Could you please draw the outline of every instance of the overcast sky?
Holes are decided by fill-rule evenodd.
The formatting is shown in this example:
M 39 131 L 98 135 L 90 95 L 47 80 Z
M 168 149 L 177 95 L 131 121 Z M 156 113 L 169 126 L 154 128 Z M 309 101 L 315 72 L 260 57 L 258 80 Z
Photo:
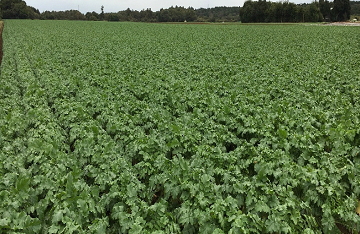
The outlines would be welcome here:
M 129 8 L 135 10 L 140 10 L 150 8 L 154 11 L 158 11 L 161 8 L 168 8 L 172 6 L 182 6 L 187 7 L 191 6 L 197 9 L 202 7 L 205 8 L 219 6 L 242 6 L 245 0 L 177 0 L 150 0 L 146 1 L 142 0 L 101 0 L 103 1 L 95 0 L 26 0 L 27 5 L 32 6 L 38 9 L 42 12 L 47 10 L 52 11 L 52 10 L 59 11 L 69 10 L 73 9 L 78 10 L 78 9 L 83 13 L 95 11 L 99 13 L 102 4 L 105 12 L 117 12 Z M 313 0 L 290 0 L 290 2 L 299 3 L 307 2 L 311 2 Z

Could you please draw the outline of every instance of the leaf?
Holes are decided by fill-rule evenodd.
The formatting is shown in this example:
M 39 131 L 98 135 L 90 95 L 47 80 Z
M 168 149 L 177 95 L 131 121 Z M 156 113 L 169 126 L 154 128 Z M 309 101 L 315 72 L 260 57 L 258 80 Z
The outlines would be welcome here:
M 288 132 L 284 129 L 278 129 L 278 133 L 281 139 L 286 139 L 288 135 Z
M 9 224 L 11 223 L 11 220 L 7 218 L 3 218 L 1 219 L 0 220 L 0 227 L 5 228 L 10 228 Z
M 19 177 L 17 180 L 16 185 L 16 189 L 19 191 L 27 191 L 29 188 L 30 178 L 24 177 Z
M 213 232 L 213 234 L 223 234 L 226 233 L 222 230 L 218 228 L 216 228 Z
M 59 227 L 55 225 L 54 225 L 50 226 L 50 227 L 48 231 L 50 233 L 58 233 Z
M 56 210 L 53 215 L 52 220 L 53 223 L 56 223 L 62 220 L 63 216 L 63 210 Z
M 255 207 L 255 211 L 259 212 L 263 212 L 268 213 L 270 212 L 270 208 L 264 201 L 260 200 L 256 202 Z

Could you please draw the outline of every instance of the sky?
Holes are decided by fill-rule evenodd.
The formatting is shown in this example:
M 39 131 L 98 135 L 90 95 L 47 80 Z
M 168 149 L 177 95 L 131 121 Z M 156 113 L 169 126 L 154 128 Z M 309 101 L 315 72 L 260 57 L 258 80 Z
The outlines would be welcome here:
M 95 0 L 44 0 L 25 0 L 28 6 L 34 7 L 42 12 L 47 10 L 52 11 L 78 10 L 83 13 L 90 12 L 94 11 L 100 13 L 100 9 L 103 4 L 104 8 L 104 12 L 116 12 L 120 11 L 125 10 L 129 8 L 133 10 L 139 10 L 150 8 L 154 11 L 158 11 L 162 8 L 168 8 L 172 6 L 194 7 L 196 9 L 201 8 L 205 8 L 219 6 L 242 6 L 245 0 L 176 0 L 146 0 L 148 1 L 140 0 L 101 0 L 103 1 Z M 299 3 L 310 2 L 313 0 L 290 0 L 290 2 Z

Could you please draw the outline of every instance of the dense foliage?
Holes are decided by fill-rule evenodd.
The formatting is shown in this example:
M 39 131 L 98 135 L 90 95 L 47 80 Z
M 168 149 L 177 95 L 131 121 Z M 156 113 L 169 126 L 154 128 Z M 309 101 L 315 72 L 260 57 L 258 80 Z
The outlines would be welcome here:
M 39 18 L 40 14 L 39 10 L 36 9 L 30 6 L 27 6 L 26 2 L 21 0 L 0 0 L 0 17 L 6 19 L 34 19 Z
M 356 15 L 358 11 L 359 2 L 346 0 L 334 0 L 332 3 L 327 0 L 321 0 L 310 3 L 298 4 L 292 3 L 288 1 L 280 2 L 272 2 L 264 0 L 254 1 L 249 0 L 244 3 L 243 7 L 233 6 L 235 7 L 220 7 L 195 9 L 191 7 L 186 8 L 182 6 L 172 6 L 166 9 L 161 9 L 158 11 L 153 11 L 149 8 L 140 11 L 136 10 L 128 9 L 110 13 L 104 13 L 104 6 L 100 7 L 101 13 L 95 11 L 84 14 L 77 10 L 55 11 L 45 11 L 41 13 L 33 7 L 27 6 L 25 1 L 21 0 L 0 0 L 0 17 L 7 19 L 31 19 L 54 20 L 62 20 L 117 21 L 150 22 L 189 22 L 193 21 L 202 22 L 237 22 L 241 20 L 243 22 L 306 22 L 329 21 L 342 21 L 350 19 L 350 14 Z
M 242 23 L 243 22 L 308 22 L 331 21 L 345 21 L 350 19 L 350 10 L 351 8 L 349 0 L 334 0 L 332 3 L 327 0 L 321 0 L 308 4 L 295 4 L 287 1 L 279 2 L 272 2 L 264 0 L 254 1 L 249 0 L 244 3 L 240 13 Z
M 358 29 L 353 27 L 204 25 L 168 24 L 152 24 L 58 21 L 6 21 L 4 33 L 4 53 L 0 81 L 0 233 L 339 233 L 339 228 L 360 232 L 360 220 L 354 211 L 360 195 L 360 65 L 360 49 L 357 41 Z
M 331 17 L 333 21 L 345 21 L 350 19 L 350 14 L 351 8 L 350 1 L 348 0 L 334 0 L 333 3 L 333 7 L 331 11 L 330 12 Z
M 40 19 L 45 20 L 85 20 L 87 19 L 86 16 L 77 10 L 68 10 L 66 11 L 45 11 L 40 14 Z M 99 15 L 98 13 L 97 15 Z
M 350 1 L 350 9 L 351 7 L 350 13 L 351 15 L 355 15 L 360 16 L 360 1 Z
M 317 22 L 325 20 L 321 13 L 320 8 L 318 3 L 314 2 L 310 4 L 297 5 L 293 3 L 287 1 L 281 2 L 272 2 L 264 0 L 254 1 L 248 0 L 250 1 L 246 1 L 241 9 L 240 14 L 241 21 L 245 23 L 270 22 Z

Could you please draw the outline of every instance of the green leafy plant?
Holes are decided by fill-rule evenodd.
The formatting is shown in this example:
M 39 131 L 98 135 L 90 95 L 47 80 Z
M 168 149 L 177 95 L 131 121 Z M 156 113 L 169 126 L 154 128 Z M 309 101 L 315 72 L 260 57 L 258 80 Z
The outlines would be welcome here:
M 34 21 L 13 20 L 5 22 L 4 37 L 4 55 L 0 78 L 0 198 L 0 232 L 45 233 L 321 233 L 360 232 L 358 202 L 360 195 L 359 183 L 360 121 L 359 117 L 360 71 L 358 64 L 360 53 L 356 38 L 358 31 L 352 27 L 229 25 L 154 24 L 90 22 Z

